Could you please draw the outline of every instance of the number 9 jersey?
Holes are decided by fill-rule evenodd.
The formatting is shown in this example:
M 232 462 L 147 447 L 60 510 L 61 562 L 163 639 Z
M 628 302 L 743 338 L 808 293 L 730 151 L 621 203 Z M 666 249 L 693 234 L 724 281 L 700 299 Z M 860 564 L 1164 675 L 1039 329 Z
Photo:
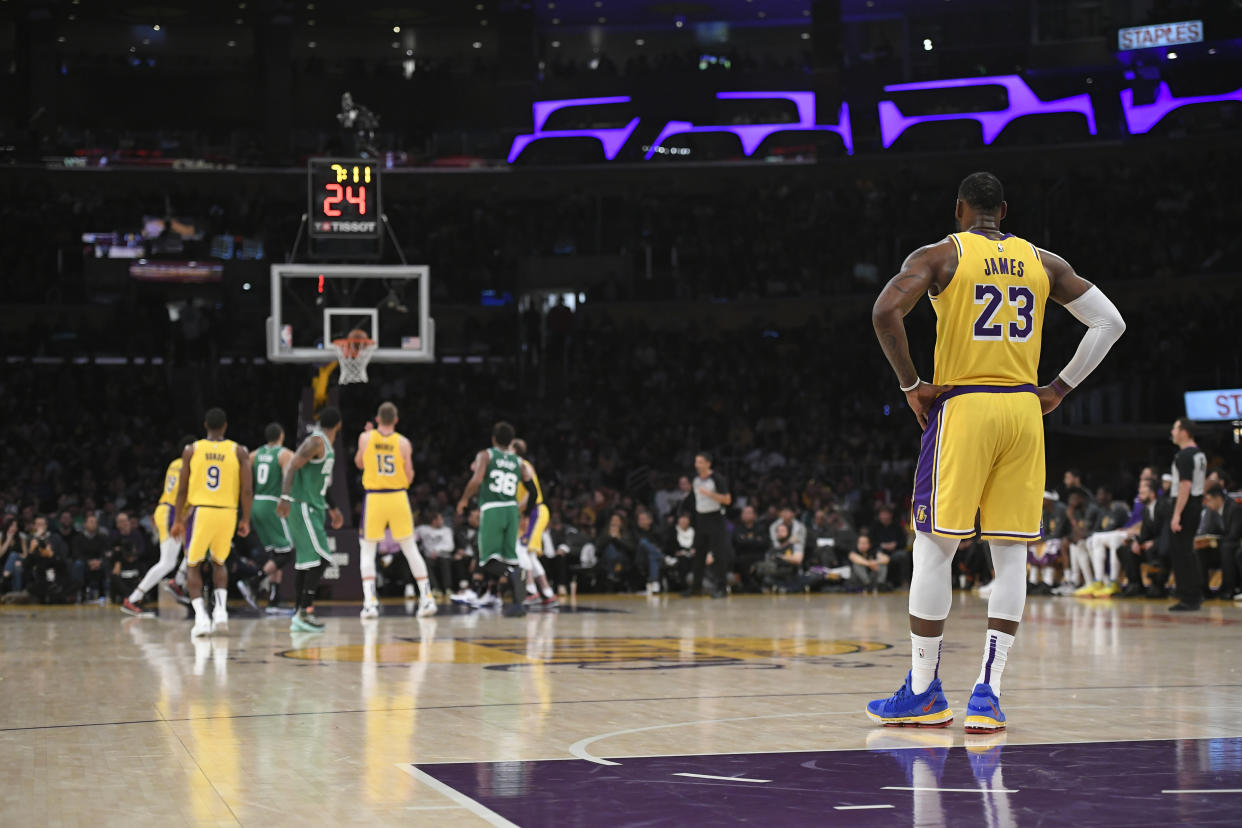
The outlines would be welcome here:
M 1035 384 L 1040 356 L 1045 308 L 1051 285 L 1037 249 L 1030 242 L 1011 235 L 996 240 L 974 232 L 951 234 L 958 253 L 958 264 L 949 286 L 930 299 L 937 316 L 934 381 L 937 385 L 977 385 L 1008 386 Z
M 205 506 L 237 509 L 240 499 L 240 465 L 237 454 L 237 444 L 231 440 L 218 440 L 200 439 L 193 444 L 193 453 L 190 461 L 187 502 L 191 506 Z
M 193 453 L 189 463 L 185 549 L 188 566 L 198 566 L 209 552 L 216 564 L 223 564 L 228 558 L 237 522 L 240 497 L 240 467 L 237 444 L 231 440 L 218 440 L 200 439 L 193 444 Z

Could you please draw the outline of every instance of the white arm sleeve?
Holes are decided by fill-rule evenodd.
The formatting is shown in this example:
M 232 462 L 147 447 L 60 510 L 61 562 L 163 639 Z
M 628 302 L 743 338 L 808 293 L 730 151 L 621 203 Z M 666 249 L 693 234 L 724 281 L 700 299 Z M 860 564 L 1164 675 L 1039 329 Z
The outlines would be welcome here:
M 1083 295 L 1063 307 L 1088 328 L 1075 354 L 1060 374 L 1061 379 L 1076 388 L 1099 365 L 1113 345 L 1125 331 L 1126 325 L 1116 307 L 1096 286 L 1092 286 Z

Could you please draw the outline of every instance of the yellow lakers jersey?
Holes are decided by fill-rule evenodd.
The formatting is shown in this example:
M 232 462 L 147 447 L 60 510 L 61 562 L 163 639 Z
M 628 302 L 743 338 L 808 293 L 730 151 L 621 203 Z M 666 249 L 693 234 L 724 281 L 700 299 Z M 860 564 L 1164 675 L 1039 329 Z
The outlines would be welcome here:
M 408 474 L 400 448 L 401 435 L 395 431 L 389 435 L 383 435 L 377 430 L 371 430 L 363 457 L 363 488 L 368 491 L 403 490 L 408 488 Z
M 526 481 L 519 480 L 516 492 L 517 503 L 521 504 L 526 497 L 528 492 L 533 489 L 533 498 L 530 502 L 526 504 L 527 512 L 535 507 L 544 503 L 542 491 L 533 465 L 523 459 L 523 465 L 529 469 L 531 473 L 531 479 L 528 486 Z
M 931 300 L 937 316 L 934 383 L 940 385 L 986 385 L 1009 386 L 1037 383 L 1045 307 L 1050 291 L 1049 278 L 1034 244 L 1012 235 L 996 240 L 973 231 L 949 236 L 957 248 L 959 261 L 950 284 Z
M 176 458 L 167 467 L 162 494 L 158 503 L 175 506 L 179 480 L 180 471 L 182 464 L 181 458 Z
M 237 444 L 230 440 L 215 441 L 201 438 L 193 444 L 194 450 L 190 462 L 187 500 L 190 505 L 234 508 L 238 507 L 240 496 L 240 464 L 237 454 Z

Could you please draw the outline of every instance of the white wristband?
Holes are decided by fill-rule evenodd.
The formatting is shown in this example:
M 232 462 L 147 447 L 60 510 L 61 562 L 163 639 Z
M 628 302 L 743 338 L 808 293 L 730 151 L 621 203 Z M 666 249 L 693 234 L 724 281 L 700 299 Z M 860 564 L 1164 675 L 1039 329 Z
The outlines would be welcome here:
M 285 494 L 280 495 L 280 500 L 288 502 L 293 502 L 293 498 L 289 495 Z
M 907 387 L 900 387 L 901 392 L 908 392 L 914 390 L 922 384 L 921 378 L 916 378 L 914 383 Z

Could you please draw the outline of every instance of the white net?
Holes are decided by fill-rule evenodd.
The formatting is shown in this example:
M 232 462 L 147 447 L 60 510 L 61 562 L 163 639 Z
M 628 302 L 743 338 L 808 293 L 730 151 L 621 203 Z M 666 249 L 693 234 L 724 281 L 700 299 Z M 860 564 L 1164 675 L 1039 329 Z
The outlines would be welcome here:
M 333 345 L 338 354 L 338 361 L 340 368 L 339 384 L 368 383 L 367 367 L 376 348 L 376 342 L 369 340 L 344 339 L 334 341 Z

